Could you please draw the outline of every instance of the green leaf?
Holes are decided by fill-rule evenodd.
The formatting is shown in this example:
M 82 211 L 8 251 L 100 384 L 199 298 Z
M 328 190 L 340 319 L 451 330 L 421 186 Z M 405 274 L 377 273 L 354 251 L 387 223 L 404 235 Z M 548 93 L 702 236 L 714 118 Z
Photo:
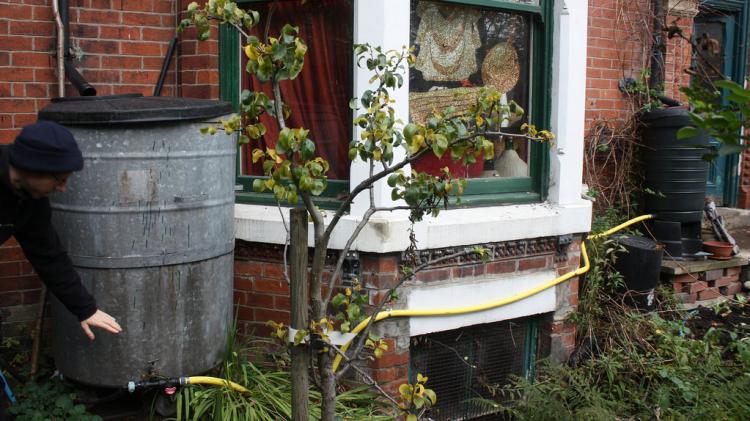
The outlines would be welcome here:
M 309 139 L 305 139 L 302 143 L 300 150 L 300 155 L 302 159 L 306 161 L 312 158 L 315 150 L 315 144 Z
M 435 405 L 437 400 L 437 397 L 435 392 L 431 389 L 426 389 L 425 388 L 424 393 L 431 402 L 432 405 Z
M 252 185 L 252 190 L 255 192 L 263 192 L 265 189 L 264 180 L 262 179 L 254 179 Z
M 677 138 L 680 139 L 685 139 L 697 136 L 699 133 L 698 129 L 694 127 L 690 126 L 685 126 L 680 129 L 677 133 Z

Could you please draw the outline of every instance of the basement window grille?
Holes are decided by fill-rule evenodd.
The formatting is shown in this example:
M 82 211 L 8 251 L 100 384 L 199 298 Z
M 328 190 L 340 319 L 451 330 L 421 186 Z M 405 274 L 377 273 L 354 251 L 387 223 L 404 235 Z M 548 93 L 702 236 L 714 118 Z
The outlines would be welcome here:
M 413 337 L 410 346 L 410 378 L 414 383 L 417 373 L 429 377 L 426 387 L 431 389 L 437 394 L 437 404 L 428 412 L 426 420 L 461 420 L 474 419 L 498 412 L 487 400 L 502 403 L 504 399 L 500 389 L 508 382 L 511 375 L 527 376 L 535 359 L 537 348 L 537 327 L 538 317 L 527 317 L 505 321 L 468 327 Z

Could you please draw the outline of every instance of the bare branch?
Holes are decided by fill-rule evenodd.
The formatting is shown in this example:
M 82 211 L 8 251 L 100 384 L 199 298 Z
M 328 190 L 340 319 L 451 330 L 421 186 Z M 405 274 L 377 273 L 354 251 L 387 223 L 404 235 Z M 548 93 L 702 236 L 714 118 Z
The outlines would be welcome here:
M 286 232 L 286 237 L 284 245 L 283 258 L 284 277 L 288 284 L 291 282 L 288 270 L 288 263 L 287 259 L 288 253 L 288 248 L 290 244 L 290 231 L 285 218 L 280 202 L 277 199 L 277 208 L 280 214 L 283 226 Z
M 410 210 L 411 206 L 395 206 L 393 207 L 372 207 L 367 210 L 363 216 L 362 220 L 358 224 L 354 231 L 341 251 L 334 270 L 328 284 L 328 292 L 324 302 L 326 305 L 330 300 L 334 290 L 335 280 L 340 276 L 345 258 L 354 242 L 362 230 L 367 224 L 374 213 L 381 212 L 385 212 L 399 210 Z
M 353 362 L 350 358 L 348 358 L 344 352 L 334 345 L 329 343 L 328 346 L 336 352 L 342 359 L 347 365 L 347 367 L 351 367 L 361 375 L 363 380 L 369 385 L 373 387 L 384 397 L 391 402 L 397 407 L 400 407 L 398 402 L 387 393 L 370 375 L 355 364 Z
M 462 251 L 441 257 L 418 265 L 411 273 L 404 276 L 392 287 L 388 291 L 384 298 L 372 313 L 367 325 L 363 331 L 359 333 L 356 346 L 352 349 L 350 359 L 356 359 L 356 357 L 362 350 L 364 346 L 366 338 L 368 338 L 370 330 L 374 324 L 375 317 L 381 312 L 392 293 L 400 287 L 405 282 L 415 277 L 417 273 L 429 267 L 458 257 L 475 253 L 475 250 L 466 248 Z M 348 364 L 341 368 L 337 374 L 337 378 L 341 378 L 352 364 Z

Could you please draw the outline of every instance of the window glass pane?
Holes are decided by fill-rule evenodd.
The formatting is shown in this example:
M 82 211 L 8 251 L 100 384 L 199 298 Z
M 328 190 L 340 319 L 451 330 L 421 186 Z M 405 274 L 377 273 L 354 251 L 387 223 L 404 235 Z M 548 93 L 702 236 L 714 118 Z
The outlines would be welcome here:
M 513 100 L 526 110 L 529 111 L 530 69 L 530 18 L 525 14 L 490 8 L 423 0 L 411 0 L 411 44 L 415 46 L 416 64 L 410 72 L 410 120 L 422 124 L 434 108 L 441 111 L 450 106 L 455 106 L 457 113 L 467 109 L 469 104 L 475 100 L 482 86 L 492 86 L 504 94 L 507 101 Z M 437 174 L 440 168 L 448 166 L 454 175 L 465 177 L 516 177 L 529 175 L 529 146 L 527 141 L 496 138 L 494 159 L 466 166 L 451 161 L 447 155 L 439 160 L 431 154 L 413 165 L 416 170 Z M 527 117 L 511 122 L 506 131 L 515 133 Z
M 254 34 L 262 40 L 267 24 L 269 29 L 268 35 L 277 37 L 286 23 L 299 27 L 299 35 L 306 43 L 308 48 L 303 69 L 294 81 L 282 81 L 280 85 L 283 99 L 292 112 L 286 122 L 289 127 L 303 127 L 310 130 L 310 137 L 316 144 L 316 152 L 330 163 L 329 179 L 347 180 L 349 176 L 348 144 L 351 137 L 351 112 L 348 105 L 352 95 L 353 13 L 351 0 L 323 0 L 309 1 L 302 5 L 298 0 L 283 0 L 272 2 L 246 4 L 247 8 L 259 11 L 262 21 L 254 29 Z M 273 147 L 278 136 L 278 126 L 270 116 L 264 115 L 261 119 L 267 129 L 265 137 L 242 147 L 242 175 L 263 175 L 261 164 L 252 165 L 251 149 Z M 264 91 L 273 100 L 270 83 L 262 84 L 244 72 L 246 62 L 242 61 L 243 89 Z

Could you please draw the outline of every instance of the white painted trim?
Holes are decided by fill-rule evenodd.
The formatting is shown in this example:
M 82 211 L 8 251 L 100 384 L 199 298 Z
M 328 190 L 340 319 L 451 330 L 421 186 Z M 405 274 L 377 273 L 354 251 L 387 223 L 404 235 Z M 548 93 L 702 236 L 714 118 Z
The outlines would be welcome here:
M 414 226 L 419 248 L 426 249 L 466 245 L 586 232 L 590 231 L 591 203 L 580 198 L 577 202 L 564 205 L 557 205 L 549 203 L 444 210 L 435 218 L 428 217 Z M 376 253 L 401 252 L 409 246 L 408 231 L 410 224 L 406 213 L 376 213 L 353 246 L 355 250 Z M 272 206 L 235 204 L 235 235 L 237 239 L 254 242 L 281 244 L 285 243 L 286 235 L 279 210 Z M 329 244 L 332 249 L 341 249 L 361 218 L 348 214 L 339 223 Z M 285 218 L 288 222 L 288 208 L 282 208 Z M 310 228 L 310 246 L 312 246 L 312 228 Z
M 437 284 L 427 283 L 405 286 L 402 290 L 402 295 L 406 297 L 407 308 L 411 310 L 438 309 L 445 309 L 485 304 L 491 301 L 497 301 L 531 289 L 557 277 L 554 270 L 549 270 L 518 275 L 507 275 L 466 283 L 457 282 Z M 556 307 L 556 288 L 552 287 L 519 301 L 500 307 L 483 311 L 452 316 L 426 317 L 410 317 L 410 336 L 415 336 L 480 324 L 490 323 L 554 311 Z
M 549 201 L 561 204 L 573 202 L 580 200 L 582 181 L 585 113 L 588 0 L 567 0 L 555 2 L 555 22 L 553 42 L 553 61 L 551 130 L 558 136 L 550 153 L 550 178 Z

